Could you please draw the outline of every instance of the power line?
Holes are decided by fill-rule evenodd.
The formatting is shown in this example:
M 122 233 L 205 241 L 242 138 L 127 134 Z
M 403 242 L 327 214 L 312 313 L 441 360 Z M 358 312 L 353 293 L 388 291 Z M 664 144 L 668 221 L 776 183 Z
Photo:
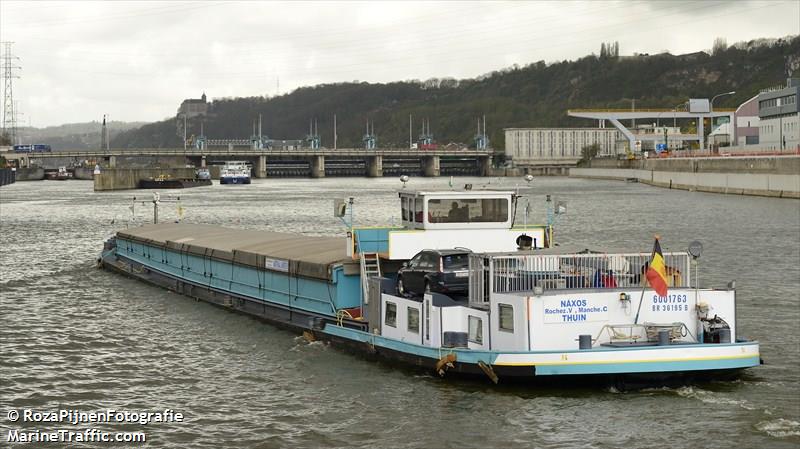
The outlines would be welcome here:
M 0 57 L 2 60 L 4 85 L 3 130 L 3 134 L 9 136 L 12 142 L 16 142 L 16 133 L 17 135 L 15 107 L 13 96 L 13 79 L 19 77 L 14 70 L 20 70 L 21 66 L 15 65 L 19 58 L 11 54 L 11 47 L 14 42 L 0 42 L 3 47 L 3 53 Z

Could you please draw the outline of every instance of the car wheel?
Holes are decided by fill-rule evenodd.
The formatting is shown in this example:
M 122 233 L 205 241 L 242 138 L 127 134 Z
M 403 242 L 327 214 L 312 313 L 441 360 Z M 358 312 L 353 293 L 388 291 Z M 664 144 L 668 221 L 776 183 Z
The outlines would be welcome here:
M 406 296 L 406 290 L 405 290 L 403 282 L 402 277 L 398 277 L 397 286 L 397 290 L 398 294 L 402 297 Z

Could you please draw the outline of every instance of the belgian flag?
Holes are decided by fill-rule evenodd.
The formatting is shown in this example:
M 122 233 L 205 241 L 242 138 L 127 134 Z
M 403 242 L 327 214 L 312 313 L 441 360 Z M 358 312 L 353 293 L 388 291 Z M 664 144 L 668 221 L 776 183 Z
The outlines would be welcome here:
M 667 284 L 668 286 L 665 264 L 658 236 L 656 237 L 653 250 L 652 257 L 646 272 L 646 277 L 650 286 L 656 291 L 659 296 L 667 296 Z

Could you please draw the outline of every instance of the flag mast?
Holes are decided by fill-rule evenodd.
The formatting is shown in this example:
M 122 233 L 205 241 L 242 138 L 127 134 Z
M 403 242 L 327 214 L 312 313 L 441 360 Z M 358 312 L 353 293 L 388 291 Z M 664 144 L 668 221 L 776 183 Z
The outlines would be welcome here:
M 646 269 L 642 276 L 644 281 L 643 286 L 640 297 L 639 303 L 637 307 L 637 312 L 635 317 L 634 324 L 638 324 L 638 320 L 640 313 L 641 307 L 643 300 L 644 293 L 649 283 L 646 274 Z M 655 244 L 654 244 L 648 264 L 648 270 L 655 254 Z M 654 237 L 656 242 L 660 241 L 660 236 L 656 234 Z

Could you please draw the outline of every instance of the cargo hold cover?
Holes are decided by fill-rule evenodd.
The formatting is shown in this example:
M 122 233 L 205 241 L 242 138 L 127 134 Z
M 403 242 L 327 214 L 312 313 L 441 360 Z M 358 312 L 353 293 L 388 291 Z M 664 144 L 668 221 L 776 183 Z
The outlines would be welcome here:
M 332 266 L 349 261 L 346 257 L 346 239 L 342 237 L 318 237 L 258 230 L 233 229 L 216 226 L 178 223 L 165 223 L 148 225 L 119 231 L 116 237 L 176 251 L 231 262 L 256 268 L 286 272 L 291 275 L 315 278 L 330 281 Z

